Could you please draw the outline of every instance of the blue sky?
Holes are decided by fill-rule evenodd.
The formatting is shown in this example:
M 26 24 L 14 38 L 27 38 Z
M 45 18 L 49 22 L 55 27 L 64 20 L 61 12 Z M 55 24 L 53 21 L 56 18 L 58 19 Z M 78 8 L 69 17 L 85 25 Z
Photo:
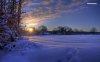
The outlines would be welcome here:
M 84 9 L 79 10 L 71 13 L 67 13 L 61 14 L 61 17 L 55 19 L 51 19 L 54 21 L 48 21 L 50 22 L 46 21 L 42 24 L 50 27 L 50 28 L 58 26 L 69 26 L 73 28 L 77 28 L 81 29 L 88 30 L 93 27 L 95 27 L 99 29 L 100 29 L 100 6 L 91 5 L 91 7 L 89 4 L 89 7 Z
M 27 25 L 31 23 L 33 23 L 34 27 L 35 26 L 34 24 L 36 23 L 36 26 L 45 25 L 50 29 L 53 29 L 54 27 L 61 26 L 69 26 L 73 28 L 76 28 L 85 30 L 89 30 L 93 27 L 96 27 L 99 31 L 100 29 L 100 1 L 98 0 L 30 0 L 32 1 L 28 1 L 24 2 L 26 3 L 24 7 L 24 11 L 28 12 L 27 13 L 27 15 L 26 13 L 27 17 L 31 17 L 31 18 L 35 20 L 30 22 Z M 23 20 L 27 22 L 26 17 L 24 17 Z M 88 3 L 97 3 L 95 4 L 86 4 Z M 32 24 L 31 25 L 32 27 Z

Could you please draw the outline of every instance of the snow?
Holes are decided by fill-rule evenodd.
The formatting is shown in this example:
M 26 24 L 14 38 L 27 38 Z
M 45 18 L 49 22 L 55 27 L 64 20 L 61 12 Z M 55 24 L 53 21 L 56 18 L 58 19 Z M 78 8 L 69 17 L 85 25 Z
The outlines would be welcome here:
M 27 38 L 31 41 L 33 41 L 33 42 L 42 44 L 52 47 L 99 47 L 100 39 L 100 35 L 59 35 L 61 36 L 57 35 L 48 35 L 50 36 L 47 35 L 45 36 L 24 36 Z
M 59 35 L 61 36 L 55 35 L 47 35 L 45 36 L 24 36 L 24 38 L 23 39 L 19 39 L 15 42 L 11 42 L 13 43 L 7 45 L 6 48 L 7 46 L 7 51 L 5 52 L 0 50 L 0 62 L 100 62 L 100 44 L 99 46 L 100 42 L 100 35 Z
M 9 50 L 12 51 L 21 51 L 34 49 L 39 49 L 43 47 L 42 45 L 36 43 L 30 42 L 30 41 L 26 39 L 21 39 L 23 40 L 18 40 L 15 42 L 13 42 L 7 45 L 6 47 L 8 50 L 9 52 Z

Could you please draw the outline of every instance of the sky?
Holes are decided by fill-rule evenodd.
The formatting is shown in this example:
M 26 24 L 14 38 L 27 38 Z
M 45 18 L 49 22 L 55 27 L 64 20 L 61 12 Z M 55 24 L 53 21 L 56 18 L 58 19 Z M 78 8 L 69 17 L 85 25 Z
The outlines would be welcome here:
M 76 28 L 88 31 L 89 30 L 93 27 L 96 27 L 100 32 L 100 0 L 25 0 L 25 2 L 23 2 L 23 11 L 26 12 L 26 13 L 22 15 L 22 24 L 25 25 L 27 26 L 25 27 L 37 27 L 43 25 L 47 26 L 49 29 L 50 30 L 56 27 L 61 26 L 68 26 L 74 28 Z

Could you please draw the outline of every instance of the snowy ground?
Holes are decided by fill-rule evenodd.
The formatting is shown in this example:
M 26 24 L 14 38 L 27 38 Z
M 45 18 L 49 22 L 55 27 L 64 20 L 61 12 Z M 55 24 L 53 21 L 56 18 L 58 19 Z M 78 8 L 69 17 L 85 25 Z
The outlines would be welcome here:
M 100 47 L 99 44 L 100 46 L 100 35 L 59 35 L 61 36 L 57 35 L 53 36 L 55 35 L 51 35 L 47 36 L 24 36 L 33 42 L 42 44 L 52 47 L 76 47 L 81 48 L 79 47 L 83 48 L 81 47 L 87 47 L 85 48 L 90 47 Z
M 6 46 L 9 48 L 6 52 L 0 51 L 0 62 L 100 62 L 100 35 L 63 35 L 59 36 L 55 35 L 48 35 L 50 36 L 46 35 L 48 36 L 23 36 L 28 39 L 21 39 L 16 42 L 12 43 Z

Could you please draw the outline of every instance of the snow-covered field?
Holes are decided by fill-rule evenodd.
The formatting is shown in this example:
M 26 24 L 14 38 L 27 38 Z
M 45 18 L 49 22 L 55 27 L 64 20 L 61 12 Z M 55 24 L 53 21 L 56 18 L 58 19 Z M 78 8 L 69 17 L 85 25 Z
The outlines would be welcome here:
M 57 35 L 51 35 L 47 36 L 24 36 L 27 38 L 31 41 L 37 43 L 43 44 L 51 47 L 76 47 L 81 48 L 79 47 L 83 48 L 81 47 L 87 47 L 85 48 L 90 47 L 100 47 L 99 44 L 100 46 L 100 35 L 59 35 L 61 36 Z
M 61 36 L 57 35 L 47 35 L 43 36 L 23 36 L 28 39 L 21 39 L 16 42 L 10 44 L 6 46 L 9 49 L 6 52 L 0 51 L 0 62 L 100 62 L 100 35 L 59 35 Z

